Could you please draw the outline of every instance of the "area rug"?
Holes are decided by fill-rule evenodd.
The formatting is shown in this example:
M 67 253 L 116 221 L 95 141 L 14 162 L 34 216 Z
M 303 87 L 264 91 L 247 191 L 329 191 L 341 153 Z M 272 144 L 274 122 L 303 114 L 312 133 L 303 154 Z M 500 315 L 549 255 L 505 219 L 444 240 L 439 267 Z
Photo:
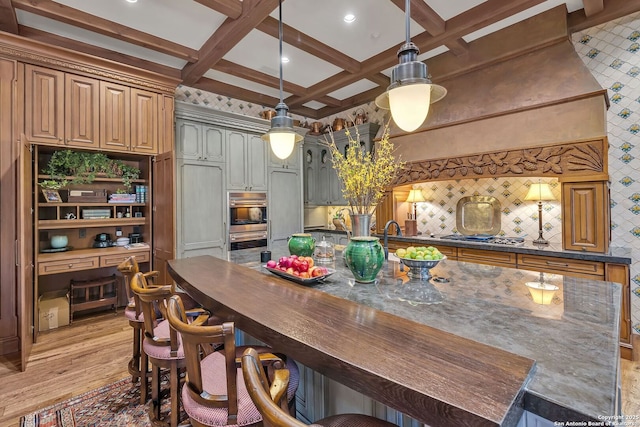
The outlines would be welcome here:
M 21 418 L 20 427 L 91 427 L 95 426 L 116 427 L 124 426 L 141 427 L 147 427 L 152 425 L 149 420 L 148 411 L 149 402 L 145 405 L 140 404 L 140 398 L 139 385 L 131 382 L 131 378 L 129 377 L 111 384 L 29 414 Z M 169 411 L 169 399 L 163 399 L 162 413 L 166 415 Z M 183 412 L 180 419 L 186 419 Z

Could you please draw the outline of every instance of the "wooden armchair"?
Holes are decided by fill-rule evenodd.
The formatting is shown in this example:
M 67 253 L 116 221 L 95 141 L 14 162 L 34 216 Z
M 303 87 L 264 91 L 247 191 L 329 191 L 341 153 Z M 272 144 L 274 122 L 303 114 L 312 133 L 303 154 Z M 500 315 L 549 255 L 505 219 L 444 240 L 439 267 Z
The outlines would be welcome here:
M 235 330 L 233 322 L 227 322 L 217 325 L 204 325 L 200 322 L 196 323 L 189 323 L 185 309 L 179 295 L 174 295 L 168 301 L 167 316 L 172 328 L 180 333 L 186 360 L 187 378 L 182 391 L 182 400 L 185 411 L 189 416 L 192 426 L 196 427 L 209 426 L 262 426 L 262 419 L 246 389 L 241 370 L 238 364 L 237 349 L 235 345 Z M 294 377 L 282 391 L 285 409 L 289 401 L 295 401 L 295 393 L 298 383 L 298 372 L 294 361 L 289 359 L 284 362 L 281 358 L 270 353 L 264 352 L 257 357 L 262 365 L 283 364 L 296 371 Z M 269 351 L 267 347 L 262 347 L 261 351 Z M 216 350 L 220 345 L 224 347 L 220 350 Z
M 275 365 L 270 382 L 259 360 L 257 351 L 251 347 L 244 351 L 241 361 L 243 377 L 248 392 L 256 407 L 262 416 L 264 427 L 306 427 L 307 425 L 296 419 L 284 410 L 281 402 L 283 391 L 287 389 L 287 384 L 289 380 L 289 373 L 286 367 Z M 342 414 L 328 417 L 318 421 L 311 425 L 317 427 L 398 427 L 393 424 L 383 420 L 362 414 Z
M 150 418 L 154 423 L 162 420 L 161 407 L 160 376 L 160 369 L 169 369 L 170 373 L 169 381 L 170 387 L 170 426 L 174 427 L 178 425 L 180 410 L 180 374 L 184 369 L 186 364 L 181 335 L 171 328 L 166 317 L 166 308 L 167 302 L 174 292 L 173 286 L 169 285 L 149 285 L 143 273 L 137 272 L 132 278 L 130 285 L 132 292 L 138 296 L 142 310 L 145 338 L 143 344 L 143 348 L 152 366 L 152 400 L 150 408 Z M 191 322 L 195 325 L 207 322 L 208 314 L 200 308 L 200 315 Z M 161 317 L 166 320 L 161 320 L 157 313 L 158 309 Z

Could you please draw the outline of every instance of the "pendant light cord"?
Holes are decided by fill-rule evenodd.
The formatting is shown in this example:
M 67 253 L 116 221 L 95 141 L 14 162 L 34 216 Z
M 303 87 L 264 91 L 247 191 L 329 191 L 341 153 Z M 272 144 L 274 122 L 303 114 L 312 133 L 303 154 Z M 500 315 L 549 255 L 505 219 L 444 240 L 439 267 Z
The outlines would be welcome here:
M 410 43 L 410 0 L 405 0 L 405 18 L 406 38 L 406 44 Z
M 283 34 L 282 11 L 282 0 L 279 0 L 279 77 L 280 103 L 283 104 L 283 76 L 282 55 Z

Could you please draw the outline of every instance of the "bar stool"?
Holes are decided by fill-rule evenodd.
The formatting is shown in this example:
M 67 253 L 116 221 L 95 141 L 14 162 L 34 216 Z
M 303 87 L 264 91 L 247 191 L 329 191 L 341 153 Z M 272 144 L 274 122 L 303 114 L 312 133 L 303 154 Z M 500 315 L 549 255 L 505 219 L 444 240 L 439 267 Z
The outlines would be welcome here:
M 166 303 L 173 294 L 173 286 L 169 285 L 159 286 L 149 286 L 143 273 L 137 272 L 131 279 L 130 285 L 132 292 L 138 296 L 141 306 L 144 319 L 144 333 L 143 350 L 146 354 L 152 367 L 151 404 L 149 410 L 150 421 L 154 424 L 164 421 L 161 412 L 161 398 L 160 369 L 169 369 L 170 427 L 178 427 L 180 411 L 180 395 L 179 390 L 181 379 L 181 374 L 186 366 L 185 355 L 180 334 L 170 327 L 169 323 L 166 319 Z M 209 316 L 204 310 L 200 310 L 200 315 L 191 322 L 195 325 L 206 322 Z M 156 306 L 164 319 L 160 320 L 156 313 Z
M 132 356 L 128 364 L 128 370 L 132 377 L 132 382 L 136 382 L 140 378 L 140 400 L 142 405 L 147 401 L 148 379 L 151 375 L 151 371 L 149 369 L 148 358 L 142 347 L 142 342 L 144 331 L 144 319 L 139 298 L 136 294 L 131 291 L 130 284 L 132 277 L 139 272 L 139 266 L 134 256 L 130 256 L 117 266 L 117 270 L 123 275 L 128 303 L 124 313 L 133 331 L 133 345 Z M 153 271 L 145 274 L 148 282 L 159 274 L 157 271 Z
M 241 361 L 243 376 L 247 391 L 256 407 L 262 416 L 264 427 L 306 427 L 306 424 L 299 421 L 284 410 L 281 401 L 289 382 L 289 373 L 286 367 L 281 364 L 273 364 L 275 369 L 272 373 L 272 380 L 269 381 L 255 348 L 247 348 L 243 354 Z M 377 418 L 361 414 L 340 414 L 321 419 L 313 423 L 313 427 L 397 427 L 396 425 Z
M 185 411 L 189 416 L 191 425 L 195 427 L 212 426 L 229 426 L 258 427 L 262 426 L 262 420 L 260 415 L 247 392 L 238 363 L 238 351 L 242 347 L 235 347 L 235 330 L 233 322 L 227 322 L 217 325 L 205 325 L 202 321 L 197 324 L 188 322 L 185 309 L 179 296 L 174 294 L 168 302 L 167 317 L 172 328 L 180 333 L 187 363 L 187 378 L 182 390 L 182 399 Z M 292 359 L 270 353 L 271 349 L 260 346 L 261 353 L 254 349 L 257 359 L 271 371 L 273 363 L 286 365 L 288 371 L 293 373 L 282 393 L 284 408 L 290 408 L 295 399 L 299 378 L 296 362 Z M 220 345 L 224 347 L 220 350 L 215 349 Z

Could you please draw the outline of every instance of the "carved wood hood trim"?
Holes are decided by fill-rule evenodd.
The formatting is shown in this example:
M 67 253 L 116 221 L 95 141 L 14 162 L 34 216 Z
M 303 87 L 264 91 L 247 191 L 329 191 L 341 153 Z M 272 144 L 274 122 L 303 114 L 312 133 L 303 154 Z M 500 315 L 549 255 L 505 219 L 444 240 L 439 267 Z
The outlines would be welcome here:
M 434 105 L 424 125 L 417 132 L 406 134 L 392 128 L 391 139 L 396 147 L 396 155 L 407 163 L 405 171 L 395 182 L 394 186 L 423 181 L 468 178 L 484 178 L 508 176 L 552 176 L 560 178 L 590 176 L 607 179 L 606 111 L 608 106 L 608 96 L 583 63 L 568 40 L 564 41 L 483 69 L 440 82 L 449 92 L 445 98 Z
M 403 171 L 391 186 L 396 186 L 414 182 L 470 178 L 494 178 L 506 176 L 554 176 L 560 179 L 587 175 L 594 179 L 607 176 L 607 161 L 608 143 L 605 139 L 591 141 L 559 144 L 549 146 L 499 151 L 464 156 L 407 162 Z

